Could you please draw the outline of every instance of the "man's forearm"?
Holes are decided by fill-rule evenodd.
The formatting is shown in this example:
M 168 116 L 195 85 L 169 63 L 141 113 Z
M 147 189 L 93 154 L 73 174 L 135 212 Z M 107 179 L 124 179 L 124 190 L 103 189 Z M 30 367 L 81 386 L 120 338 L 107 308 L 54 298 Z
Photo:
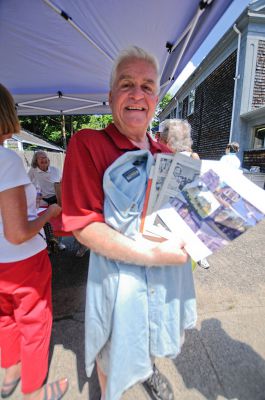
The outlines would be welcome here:
M 174 265 L 186 263 L 188 256 L 183 248 L 183 244 L 178 240 L 171 240 L 161 243 L 155 243 L 143 238 L 133 240 L 116 231 L 104 223 L 95 222 L 80 230 L 74 231 L 74 234 L 78 241 L 90 248 L 93 251 L 106 257 L 111 259 L 141 266 L 151 266 Z

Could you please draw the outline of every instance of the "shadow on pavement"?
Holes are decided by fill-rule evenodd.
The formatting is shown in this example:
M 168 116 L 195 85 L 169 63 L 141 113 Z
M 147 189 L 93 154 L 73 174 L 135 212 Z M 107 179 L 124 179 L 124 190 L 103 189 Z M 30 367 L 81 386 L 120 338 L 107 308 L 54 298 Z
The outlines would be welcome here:
M 91 378 L 87 378 L 85 370 L 85 356 L 84 333 L 84 318 L 87 276 L 88 271 L 89 251 L 81 258 L 75 257 L 77 245 L 73 238 L 64 238 L 63 242 L 67 246 L 66 250 L 59 253 L 50 255 L 53 273 L 52 283 L 53 297 L 53 326 L 50 350 L 50 359 L 51 361 L 56 345 L 62 345 L 64 350 L 69 350 L 73 354 L 76 361 L 77 386 L 76 390 L 80 393 L 82 392 L 85 384 L 89 382 L 89 400 L 98 400 L 100 391 L 95 369 Z M 71 366 L 69 364 L 68 375 L 70 380 L 73 373 Z
M 265 386 L 265 361 L 249 345 L 234 339 L 228 335 L 222 327 L 221 322 L 214 318 L 202 321 L 201 330 L 193 329 L 186 332 L 186 339 L 181 354 L 175 359 L 175 365 L 183 380 L 187 389 L 195 389 L 203 395 L 208 400 L 216 400 L 218 396 L 222 396 L 226 399 L 250 400 L 264 400 Z

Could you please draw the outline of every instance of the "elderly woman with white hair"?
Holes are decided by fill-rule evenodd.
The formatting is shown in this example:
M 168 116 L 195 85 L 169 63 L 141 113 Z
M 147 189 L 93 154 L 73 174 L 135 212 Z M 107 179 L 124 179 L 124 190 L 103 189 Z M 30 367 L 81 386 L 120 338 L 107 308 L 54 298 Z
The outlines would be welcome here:
M 36 188 L 37 192 L 38 199 L 40 200 L 40 205 L 43 206 L 54 204 L 58 204 L 61 205 L 61 174 L 58 168 L 50 166 L 50 161 L 46 152 L 42 150 L 39 150 L 34 153 L 31 164 L 31 167 L 28 173 L 29 178 Z M 44 225 L 44 229 L 49 251 L 54 252 L 61 250 L 65 250 L 66 246 L 62 242 L 61 238 L 58 239 L 54 237 L 53 230 L 51 225 L 52 224 L 48 223 Z
M 160 124 L 161 128 L 159 139 L 160 142 L 166 144 L 170 149 L 174 153 L 181 153 L 191 157 L 195 159 L 199 159 L 199 154 L 192 152 L 192 144 L 193 142 L 191 136 L 191 127 L 189 123 L 185 120 L 177 119 L 167 119 Z
M 180 153 L 188 156 L 194 159 L 198 159 L 200 158 L 198 154 L 192 151 L 192 146 L 193 142 L 191 136 L 191 127 L 188 121 L 179 119 L 167 119 L 160 124 L 160 129 L 159 142 L 167 145 L 170 150 L 174 153 Z M 201 260 L 197 264 L 203 268 L 208 269 L 210 266 L 206 258 Z
M 50 161 L 45 151 L 39 150 L 34 153 L 31 164 L 31 167 L 28 174 L 33 184 L 40 187 L 42 194 L 42 200 L 47 204 L 61 203 L 61 188 L 60 190 L 61 175 L 59 169 L 50 165 Z

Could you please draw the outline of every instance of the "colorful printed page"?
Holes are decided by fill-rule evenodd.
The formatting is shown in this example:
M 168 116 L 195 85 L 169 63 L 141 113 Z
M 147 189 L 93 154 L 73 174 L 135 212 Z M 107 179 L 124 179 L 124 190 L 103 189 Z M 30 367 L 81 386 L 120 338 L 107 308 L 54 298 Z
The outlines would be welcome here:
M 215 171 L 211 169 L 204 173 L 192 182 L 184 185 L 181 191 L 170 197 L 168 203 L 157 211 L 157 215 L 168 232 L 172 235 L 180 235 L 187 244 L 186 249 L 192 258 L 196 261 L 206 257 L 238 237 L 250 228 L 254 226 L 265 217 L 265 192 L 242 175 L 238 171 L 234 172 L 230 169 L 216 168 Z M 158 232 L 157 226 L 154 230 Z

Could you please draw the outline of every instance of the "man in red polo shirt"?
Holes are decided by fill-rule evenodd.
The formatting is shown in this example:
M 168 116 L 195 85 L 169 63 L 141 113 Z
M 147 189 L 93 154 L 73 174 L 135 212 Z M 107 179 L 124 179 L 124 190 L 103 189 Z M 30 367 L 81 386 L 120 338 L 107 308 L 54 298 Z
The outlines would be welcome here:
M 100 131 L 85 129 L 78 132 L 71 138 L 66 157 L 64 168 L 62 186 L 63 224 L 66 231 L 72 231 L 77 240 L 89 248 L 93 252 L 109 259 L 132 264 L 141 267 L 146 266 L 153 267 L 169 265 L 185 264 L 188 258 L 183 243 L 170 240 L 162 243 L 158 243 L 143 239 L 133 240 L 114 230 L 105 223 L 103 212 L 104 198 L 102 185 L 104 172 L 119 156 L 128 151 L 147 149 L 153 154 L 159 152 L 169 152 L 167 147 L 152 140 L 146 132 L 149 124 L 154 114 L 158 100 L 159 84 L 159 69 L 158 64 L 154 57 L 137 47 L 132 47 L 120 54 L 114 66 L 110 83 L 109 101 L 112 112 L 114 123 Z M 170 400 L 174 398 L 169 384 L 159 373 L 155 368 L 153 376 L 147 381 L 152 397 L 159 400 Z M 105 399 L 106 376 L 98 364 L 98 373 L 101 390 L 101 398 Z

